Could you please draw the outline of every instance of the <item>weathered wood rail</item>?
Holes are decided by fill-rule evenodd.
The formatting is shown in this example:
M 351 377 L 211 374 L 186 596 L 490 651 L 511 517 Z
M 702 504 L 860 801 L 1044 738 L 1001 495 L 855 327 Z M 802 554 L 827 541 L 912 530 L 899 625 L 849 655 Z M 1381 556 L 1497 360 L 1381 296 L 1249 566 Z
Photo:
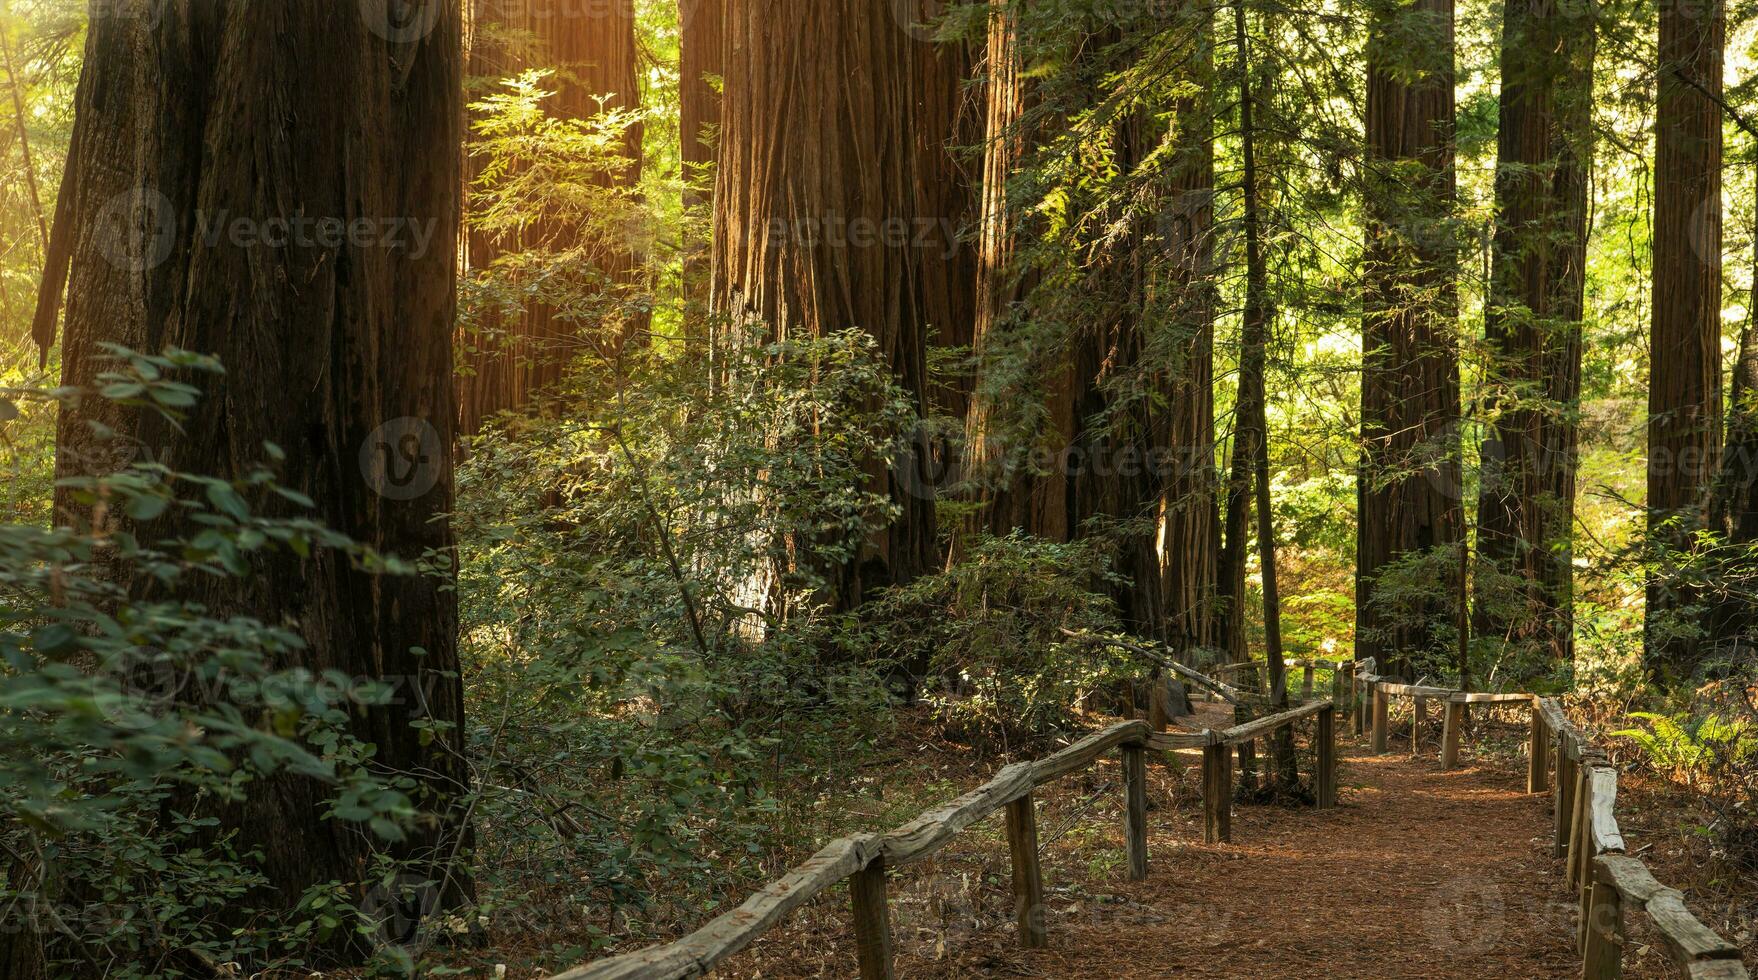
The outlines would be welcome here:
M 1408 696 L 1417 702 L 1412 739 L 1413 750 L 1424 717 L 1422 705 L 1429 700 L 1441 701 L 1446 711 L 1440 759 L 1443 771 L 1456 768 L 1469 704 L 1530 705 L 1527 791 L 1534 794 L 1550 792 L 1553 806 L 1554 856 L 1565 860 L 1566 885 L 1580 895 L 1577 943 L 1583 962 L 1583 980 L 1605 980 L 1622 977 L 1626 910 L 1645 911 L 1683 977 L 1701 980 L 1750 980 L 1739 947 L 1722 938 L 1688 911 L 1682 893 L 1659 884 L 1640 860 L 1629 855 L 1616 816 L 1618 772 L 1584 732 L 1569 721 L 1558 700 L 1527 694 L 1482 693 L 1407 684 L 1374 674 L 1371 658 L 1358 666 L 1357 682 L 1363 709 L 1357 717 L 1371 713 L 1372 748 L 1377 754 L 1387 753 L 1388 700 Z
M 1044 759 L 1008 765 L 987 783 L 884 834 L 846 837 L 827 845 L 806 862 L 766 886 L 738 907 L 680 940 L 579 967 L 554 976 L 551 980 L 674 980 L 705 975 L 802 906 L 847 879 L 861 980 L 889 980 L 893 974 L 887 891 L 892 871 L 930 856 L 976 822 L 1004 809 L 1019 943 L 1037 949 L 1048 942 L 1033 792 L 1039 787 L 1092 766 L 1113 750 L 1121 751 L 1127 869 L 1131 881 L 1148 877 L 1146 782 L 1147 753 L 1198 748 L 1204 752 L 1205 838 L 1214 841 L 1230 840 L 1232 787 L 1231 748 L 1259 740 L 1308 718 L 1316 718 L 1314 794 L 1318 808 L 1335 807 L 1337 791 L 1336 705 L 1322 700 L 1219 731 L 1155 733 L 1145 721 L 1126 721 L 1095 733 Z

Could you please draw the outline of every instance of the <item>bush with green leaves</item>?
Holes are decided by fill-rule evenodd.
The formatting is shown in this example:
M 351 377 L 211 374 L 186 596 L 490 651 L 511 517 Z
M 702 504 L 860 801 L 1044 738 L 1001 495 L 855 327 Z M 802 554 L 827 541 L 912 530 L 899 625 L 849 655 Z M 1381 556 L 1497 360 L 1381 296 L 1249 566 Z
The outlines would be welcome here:
M 858 612 L 843 640 L 858 649 L 889 651 L 906 673 L 919 674 L 924 696 L 946 733 L 991 752 L 1042 746 L 1050 734 L 1077 727 L 1076 711 L 1102 690 L 1133 676 L 1131 663 L 1119 650 L 1090 642 L 1088 636 L 1124 632 L 1108 592 L 1110 539 L 1101 533 L 1065 545 L 1017 533 L 1004 538 L 980 536 L 969 542 L 963 559 L 946 571 L 893 590 Z
M 396 840 L 416 814 L 409 798 L 371 764 L 372 751 L 349 735 L 349 707 L 391 696 L 370 683 L 276 666 L 299 661 L 304 642 L 294 628 L 241 616 L 220 616 L 182 596 L 189 581 L 246 576 L 254 552 L 331 549 L 373 573 L 413 574 L 413 567 L 352 542 L 313 519 L 261 516 L 312 503 L 275 480 L 276 447 L 263 446 L 265 464 L 235 480 L 175 472 L 153 462 L 131 462 L 108 474 L 62 481 L 61 488 L 95 526 L 0 523 L 0 813 L 0 900 L 8 929 L 34 931 L 66 966 L 127 979 L 185 976 L 198 964 L 250 963 L 254 968 L 295 965 L 336 930 L 375 929 L 346 899 L 359 883 L 327 883 L 297 912 L 267 906 L 251 848 L 204 811 L 248 795 L 264 777 L 290 772 L 330 786 L 333 819 L 359 824 L 363 837 Z M 50 409 L 75 398 L 105 398 L 176 420 L 199 400 L 198 379 L 221 369 L 212 359 L 176 351 L 154 356 L 115 349 L 95 391 L 23 389 L 0 390 L 0 403 Z M 141 540 L 130 528 L 174 511 L 187 534 L 168 540 Z M 105 513 L 129 517 L 118 529 Z M 316 901 L 319 891 L 340 896 L 336 901 Z

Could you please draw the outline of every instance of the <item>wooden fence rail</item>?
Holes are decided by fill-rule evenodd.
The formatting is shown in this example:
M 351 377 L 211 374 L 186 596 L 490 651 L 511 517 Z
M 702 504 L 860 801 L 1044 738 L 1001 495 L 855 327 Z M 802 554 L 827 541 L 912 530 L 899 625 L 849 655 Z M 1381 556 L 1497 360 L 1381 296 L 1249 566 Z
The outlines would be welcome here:
M 1018 938 L 1025 948 L 1041 948 L 1048 940 L 1033 794 L 1038 787 L 1091 766 L 1113 749 L 1121 751 L 1127 867 L 1131 881 L 1148 875 L 1145 755 L 1151 751 L 1198 748 L 1204 751 L 1205 839 L 1223 841 L 1231 839 L 1231 748 L 1270 736 L 1307 718 L 1317 718 L 1314 794 L 1320 808 L 1335 807 L 1337 782 L 1334 703 L 1319 701 L 1224 730 L 1187 733 L 1154 733 L 1145 721 L 1126 721 L 1090 735 L 1043 759 L 1009 765 L 985 784 L 882 835 L 858 835 L 833 842 L 798 867 L 694 933 L 673 942 L 579 967 L 554 976 L 551 980 L 674 980 L 705 975 L 780 922 L 784 917 L 845 879 L 850 883 L 851 908 L 861 980 L 889 980 L 893 975 L 887 894 L 889 872 L 933 854 L 971 825 L 1003 809 L 1012 867 Z
M 1373 674 L 1371 659 L 1359 666 L 1357 681 L 1364 709 L 1370 705 L 1373 751 L 1387 752 L 1387 702 L 1393 697 L 1442 700 L 1447 708 L 1440 763 L 1443 770 L 1457 768 L 1467 708 L 1472 704 L 1530 705 L 1527 789 L 1532 794 L 1552 794 L 1555 857 L 1564 859 L 1566 885 L 1579 895 L 1578 948 L 1583 957 L 1583 980 L 1604 980 L 1622 977 L 1626 909 L 1645 911 L 1671 953 L 1681 976 L 1701 980 L 1750 980 L 1738 947 L 1720 937 L 1686 910 L 1682 893 L 1659 884 L 1640 860 L 1626 855 L 1626 844 L 1616 817 L 1618 772 L 1587 735 L 1569 721 L 1559 701 L 1527 694 L 1494 694 L 1409 685 Z

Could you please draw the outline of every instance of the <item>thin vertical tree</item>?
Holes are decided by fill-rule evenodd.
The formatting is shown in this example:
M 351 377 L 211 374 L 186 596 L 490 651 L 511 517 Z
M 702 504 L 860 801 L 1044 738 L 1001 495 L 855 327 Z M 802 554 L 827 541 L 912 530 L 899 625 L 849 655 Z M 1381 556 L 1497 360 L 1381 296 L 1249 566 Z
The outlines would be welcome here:
M 1664 3 L 1660 12 L 1658 56 L 1648 448 L 1648 535 L 1662 568 L 1674 563 L 1662 553 L 1688 551 L 1692 534 L 1706 524 L 1710 482 L 1720 459 L 1722 431 L 1721 313 L 1722 177 L 1722 58 L 1726 28 L 1722 0 L 1699 3 Z M 1702 597 L 1657 569 L 1647 587 L 1646 658 L 1650 672 L 1661 677 L 1691 675 L 1702 652 L 1694 611 Z
M 1215 182 L 1212 7 L 1191 1 L 1178 6 L 1176 28 L 1188 51 L 1186 61 L 1193 86 L 1173 104 L 1173 153 L 1162 233 L 1167 257 L 1165 289 L 1171 302 L 1172 345 L 1165 444 L 1169 452 L 1161 519 L 1161 581 L 1165 596 L 1167 639 L 1173 650 L 1189 660 L 1221 643 L 1217 560 L 1221 550 L 1218 481 L 1215 453 L 1214 342 L 1216 312 L 1214 190 Z
M 1357 654 L 1376 658 L 1385 674 L 1406 674 L 1412 654 L 1450 657 L 1463 642 L 1463 492 L 1459 355 L 1457 341 L 1457 248 L 1451 220 L 1456 194 L 1454 135 L 1454 6 L 1452 0 L 1377 0 L 1371 5 L 1367 53 L 1366 152 L 1363 169 L 1366 216 L 1361 426 L 1362 456 L 1358 481 Z M 1399 595 L 1385 581 L 1390 566 L 1419 563 L 1420 574 L 1403 577 Z
M 43 283 L 39 338 L 52 339 L 65 287 L 63 383 L 91 387 L 106 368 L 106 344 L 153 352 L 174 347 L 217 355 L 227 373 L 207 380 L 203 405 L 179 425 L 135 407 L 93 399 L 65 408 L 59 424 L 57 474 L 61 479 L 102 474 L 101 425 L 175 471 L 242 481 L 278 447 L 281 483 L 313 501 L 315 513 L 270 496 L 257 506 L 269 516 L 310 516 L 382 552 L 415 558 L 453 554 L 451 439 L 456 416 L 452 379 L 461 141 L 461 26 L 456 4 L 289 0 L 249 10 L 195 0 L 171 0 L 157 17 L 92 18 L 77 98 L 74 143 L 51 237 L 57 261 Z M 296 629 L 306 647 L 269 666 L 392 682 L 408 696 L 353 712 L 353 732 L 376 749 L 373 766 L 408 777 L 416 804 L 427 814 L 399 845 L 386 845 L 328 813 L 329 786 L 288 772 L 258 780 L 238 799 L 188 798 L 184 812 L 192 820 L 217 819 L 267 882 L 249 902 L 292 910 L 311 886 L 338 881 L 360 900 L 375 852 L 416 861 L 416 874 L 444 883 L 448 905 L 469 890 L 445 856 L 459 854 L 466 829 L 456 802 L 469 783 L 463 764 L 463 696 L 456 653 L 457 599 L 448 574 L 376 575 L 332 551 L 256 553 L 245 576 L 192 579 L 179 596 L 219 616 L 247 616 Z M 138 527 L 63 490 L 57 502 L 60 518 L 74 527 L 116 523 L 148 540 L 193 533 L 200 528 L 176 508 Z M 41 961 L 22 946 L 50 937 L 15 936 L 0 957 L 11 977 L 40 977 Z M 364 938 L 344 928 L 329 949 L 339 962 L 365 957 Z M 330 236 L 325 223 L 357 231 Z

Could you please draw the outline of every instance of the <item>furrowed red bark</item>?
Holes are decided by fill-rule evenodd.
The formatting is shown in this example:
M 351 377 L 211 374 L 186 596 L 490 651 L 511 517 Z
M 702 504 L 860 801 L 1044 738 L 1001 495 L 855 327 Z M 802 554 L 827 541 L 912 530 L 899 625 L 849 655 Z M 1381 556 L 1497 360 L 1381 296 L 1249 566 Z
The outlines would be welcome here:
M 265 442 L 280 447 L 282 484 L 310 496 L 323 523 L 377 549 L 412 558 L 453 553 L 451 449 L 456 413 L 452 383 L 461 124 L 461 31 L 456 6 L 294 0 L 244 7 L 196 0 L 170 0 L 157 17 L 92 18 L 76 107 L 75 140 L 81 147 L 66 177 L 56 233 L 69 242 L 63 383 L 88 387 L 105 368 L 104 342 L 153 353 L 171 346 L 218 355 L 227 373 L 200 379 L 205 399 L 179 427 L 151 413 L 94 399 L 66 408 L 59 422 L 57 476 L 105 474 L 118 462 L 90 428 L 100 422 L 172 470 L 241 480 L 266 457 Z M 324 816 L 330 788 L 308 778 L 280 774 L 251 783 L 244 802 L 186 799 L 191 817 L 217 816 L 270 884 L 238 904 L 291 910 L 308 886 L 334 880 L 361 899 L 373 851 L 403 857 L 444 885 L 446 907 L 469 894 L 469 878 L 445 862 L 469 832 L 454 804 L 469 778 L 461 764 L 463 703 L 456 652 L 457 601 L 446 575 L 382 576 L 359 570 L 337 553 L 262 552 L 246 577 L 189 579 L 178 588 L 213 614 L 292 624 L 309 646 L 277 666 L 394 682 L 405 699 L 355 711 L 354 734 L 377 747 L 375 766 L 413 777 L 417 804 L 430 815 L 402 845 L 376 844 L 359 826 Z M 15 978 L 38 975 L 47 936 L 7 936 L 0 960 Z M 345 928 L 326 952 L 340 963 L 364 958 L 366 939 Z M 96 517 L 65 489 L 56 501 L 60 521 L 88 527 Z M 193 531 L 175 511 L 139 532 L 148 539 Z M 327 241 L 321 226 L 285 224 L 294 217 L 373 229 Z M 267 514 L 308 515 L 272 496 L 257 505 Z M 416 719 L 438 722 L 441 745 L 424 745 Z
M 919 120 L 916 38 L 890 0 L 856 0 L 831 6 L 812 0 L 729 0 L 722 131 L 715 208 L 713 310 L 736 323 L 756 321 L 775 339 L 804 339 L 858 327 L 874 337 L 899 383 L 925 415 L 927 322 L 922 295 L 921 253 L 910 234 L 862 234 L 860 228 L 918 230 L 918 185 L 925 173 L 915 133 Z M 935 547 L 933 496 L 903 472 L 921 461 L 905 457 L 889 468 L 873 463 L 870 487 L 886 492 L 902 513 L 868 542 L 861 556 L 829 572 L 832 602 L 845 609 L 885 585 L 910 581 L 934 565 Z M 796 542 L 797 560 L 812 563 L 810 542 Z M 919 439 L 909 451 L 923 453 Z
M 1452 656 L 1441 634 L 1463 627 L 1462 547 L 1464 542 L 1455 241 L 1450 225 L 1456 193 L 1454 158 L 1454 12 L 1452 0 L 1375 0 L 1367 43 L 1366 247 L 1364 255 L 1364 345 L 1362 391 L 1362 459 L 1358 493 L 1357 654 L 1376 658 L 1386 674 L 1406 674 L 1412 651 Z M 1378 600 L 1381 572 L 1391 563 L 1412 555 L 1427 556 L 1444 592 L 1392 610 Z
M 474 0 L 468 76 L 495 81 L 532 68 L 556 68 L 550 83 L 556 94 L 546 106 L 559 119 L 585 119 L 604 109 L 632 109 L 640 107 L 640 68 L 633 0 Z M 605 349 L 626 341 L 641 342 L 647 329 L 646 317 L 633 313 L 622 323 L 603 325 L 615 342 L 559 315 L 546 305 L 533 300 L 516 320 L 491 324 L 502 336 L 466 336 L 459 380 L 460 431 L 473 436 L 492 414 L 525 408 L 540 391 L 556 384 L 587 343 Z M 579 234 L 539 219 L 512 241 L 474 230 L 468 235 L 466 256 L 470 270 L 486 270 L 501 256 L 550 240 L 564 247 L 577 243 Z M 635 277 L 637 257 L 627 248 L 610 245 L 596 250 L 591 260 L 613 281 L 627 287 Z M 643 127 L 638 123 L 626 131 L 622 151 L 630 162 L 621 174 L 609 179 L 621 186 L 635 187 L 641 176 Z M 488 160 L 467 154 L 466 182 L 474 186 Z
M 1664 4 L 1661 8 L 1657 80 L 1653 290 L 1649 397 L 1648 527 L 1651 548 L 1681 551 L 1690 548 L 1690 535 L 1706 523 L 1710 480 L 1719 464 L 1722 433 L 1721 323 L 1722 165 L 1722 54 L 1725 41 L 1725 10 L 1721 0 Z M 1656 677 L 1690 676 L 1704 652 L 1675 618 L 1700 599 L 1692 589 L 1656 573 L 1652 574 L 1647 589 L 1646 663 Z
M 1572 551 L 1581 377 L 1592 100 L 1595 23 L 1587 8 L 1551 0 L 1507 4 L 1503 24 L 1496 233 L 1486 321 L 1488 402 L 1495 423 L 1492 437 L 1484 444 L 1478 527 L 1478 582 L 1474 632 L 1534 644 L 1559 661 L 1573 658 Z

